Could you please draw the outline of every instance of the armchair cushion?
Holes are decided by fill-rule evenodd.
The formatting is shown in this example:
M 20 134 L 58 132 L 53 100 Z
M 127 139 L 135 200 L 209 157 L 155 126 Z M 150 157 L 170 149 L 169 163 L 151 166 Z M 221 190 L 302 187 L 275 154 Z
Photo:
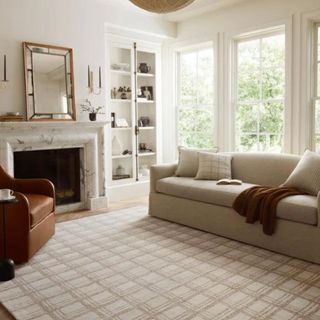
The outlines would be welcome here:
M 30 227 L 32 228 L 36 225 L 51 213 L 54 209 L 54 198 L 38 194 L 25 194 L 29 202 L 30 222 Z

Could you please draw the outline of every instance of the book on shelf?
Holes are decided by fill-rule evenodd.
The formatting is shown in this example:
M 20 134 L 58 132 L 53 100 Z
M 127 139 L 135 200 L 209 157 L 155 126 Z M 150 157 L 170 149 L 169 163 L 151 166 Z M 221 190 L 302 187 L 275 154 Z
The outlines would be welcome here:
M 130 175 L 128 174 L 120 174 L 118 175 L 113 175 L 112 178 L 113 180 L 117 180 L 126 179 L 130 178 Z
M 242 185 L 242 181 L 237 179 L 220 179 L 217 183 L 217 185 Z

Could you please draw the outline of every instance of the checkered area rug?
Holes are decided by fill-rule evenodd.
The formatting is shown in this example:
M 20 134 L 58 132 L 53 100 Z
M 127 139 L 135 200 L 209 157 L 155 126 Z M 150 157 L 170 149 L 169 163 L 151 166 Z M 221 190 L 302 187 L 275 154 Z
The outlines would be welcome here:
M 138 207 L 57 224 L 56 234 L 40 252 L 27 264 L 16 269 L 16 278 L 12 281 L 0 284 L 0 301 L 20 320 L 37 319 L 47 320 L 54 319 L 115 319 L 130 320 L 159 319 L 163 320 L 176 319 L 214 320 L 231 319 L 241 320 L 246 319 L 320 319 L 320 266 L 295 259 L 186 227 L 147 216 L 147 208 Z

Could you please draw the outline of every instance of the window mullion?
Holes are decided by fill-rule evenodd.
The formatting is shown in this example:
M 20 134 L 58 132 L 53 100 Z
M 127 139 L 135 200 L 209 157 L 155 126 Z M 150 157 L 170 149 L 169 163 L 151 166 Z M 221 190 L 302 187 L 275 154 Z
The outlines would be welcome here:
M 263 96 L 262 89 L 262 38 L 260 38 L 259 41 L 259 96 L 258 113 L 257 136 L 258 141 L 256 142 L 258 143 L 257 148 L 259 152 L 260 150 L 260 126 L 261 128 L 260 120 L 260 116 L 261 108 L 263 104 L 263 99 L 262 94 Z

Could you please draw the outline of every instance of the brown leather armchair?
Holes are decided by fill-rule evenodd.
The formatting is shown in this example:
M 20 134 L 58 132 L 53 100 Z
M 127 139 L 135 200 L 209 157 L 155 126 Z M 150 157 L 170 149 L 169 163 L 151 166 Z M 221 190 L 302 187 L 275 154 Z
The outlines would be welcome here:
M 55 191 L 54 186 L 49 180 L 43 179 L 16 179 L 7 174 L 0 165 L 0 189 L 7 188 L 13 190 L 18 202 L 14 204 L 6 205 L 6 247 L 7 257 L 13 259 L 15 263 L 23 263 L 28 261 L 55 233 Z M 0 257 L 3 258 L 3 243 L 0 246 Z M 1 220 L 0 225 L 0 233 L 3 229 Z M 3 242 L 3 235 L 0 236 L 0 241 Z

